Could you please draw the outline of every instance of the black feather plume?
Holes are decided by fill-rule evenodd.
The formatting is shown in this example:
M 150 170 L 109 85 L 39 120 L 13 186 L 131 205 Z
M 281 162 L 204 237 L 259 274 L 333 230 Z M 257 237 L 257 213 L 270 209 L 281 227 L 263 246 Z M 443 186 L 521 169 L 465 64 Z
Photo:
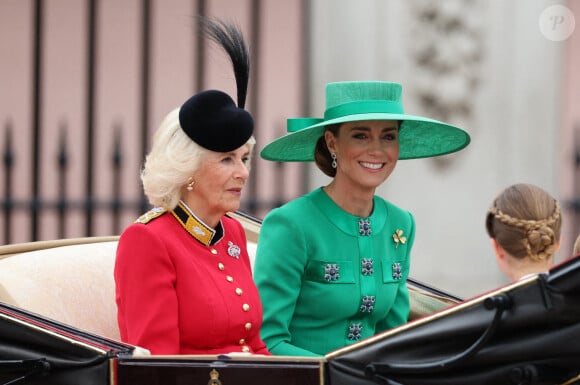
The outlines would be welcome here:
M 246 99 L 250 70 L 250 56 L 243 35 L 238 26 L 217 19 L 213 20 L 203 17 L 199 17 L 201 32 L 223 48 L 227 53 L 231 61 L 235 75 L 237 90 L 237 103 L 239 108 L 244 108 Z

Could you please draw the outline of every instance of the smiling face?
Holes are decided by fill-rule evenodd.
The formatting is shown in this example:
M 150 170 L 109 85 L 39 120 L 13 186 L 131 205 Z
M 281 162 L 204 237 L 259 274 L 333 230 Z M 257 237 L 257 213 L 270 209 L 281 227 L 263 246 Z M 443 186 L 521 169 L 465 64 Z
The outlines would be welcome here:
M 325 137 L 329 151 L 336 154 L 337 166 L 335 180 L 350 188 L 366 190 L 370 189 L 374 190 L 387 179 L 394 169 L 398 159 L 400 150 L 399 141 L 399 121 L 377 120 L 375 121 L 359 121 L 342 123 L 336 136 L 330 131 L 325 131 Z
M 225 213 L 239 209 L 242 190 L 249 175 L 250 146 L 246 144 L 239 148 L 226 153 L 210 151 L 205 155 L 198 170 L 193 176 L 195 183 L 192 190 L 185 193 L 187 205 L 208 225 L 213 226 Z

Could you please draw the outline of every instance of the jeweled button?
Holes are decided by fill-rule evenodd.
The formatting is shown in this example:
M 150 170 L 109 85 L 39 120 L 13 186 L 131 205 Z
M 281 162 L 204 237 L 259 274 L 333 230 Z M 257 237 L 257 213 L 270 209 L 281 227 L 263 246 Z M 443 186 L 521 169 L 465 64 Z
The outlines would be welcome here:
M 242 345 L 246 343 L 245 338 L 244 340 L 243 338 L 239 340 L 239 344 Z
M 347 338 L 352 341 L 355 341 L 360 339 L 361 338 L 362 324 L 360 323 L 351 323 L 348 327 L 348 331 Z
M 251 349 L 247 346 L 243 346 L 242 349 L 243 352 L 249 352 L 250 350 Z
M 248 304 L 243 304 L 242 307 L 245 312 L 248 312 L 250 309 L 250 305 Z
M 241 296 L 243 294 L 243 290 L 240 288 L 236 288 L 235 291 L 238 296 Z
M 217 250 L 212 248 L 211 250 L 210 248 L 210 252 L 215 255 L 218 253 Z
M 245 324 L 245 329 L 247 330 L 251 330 L 252 326 L 252 324 L 248 322 L 248 323 Z
M 229 282 L 233 282 L 234 278 L 233 280 L 233 277 L 228 275 L 227 277 L 226 275 L 226 280 Z
M 219 270 L 223 271 L 225 268 L 224 264 L 222 263 L 218 263 L 218 266 Z

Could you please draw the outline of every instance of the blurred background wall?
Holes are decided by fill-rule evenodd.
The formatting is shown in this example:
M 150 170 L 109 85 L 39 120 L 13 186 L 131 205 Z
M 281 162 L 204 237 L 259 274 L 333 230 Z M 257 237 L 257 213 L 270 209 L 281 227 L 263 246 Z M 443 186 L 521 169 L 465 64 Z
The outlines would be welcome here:
M 562 245 L 558 262 L 570 256 L 573 240 L 580 231 L 580 69 L 580 36 L 575 24 L 580 14 L 580 2 L 537 0 L 290 0 L 0 0 L 0 148 L 2 152 L 0 203 L 0 233 L 3 243 L 70 237 L 117 234 L 148 206 L 142 195 L 138 175 L 152 135 L 164 115 L 200 89 L 218 88 L 235 95 L 235 82 L 225 54 L 197 38 L 195 15 L 201 14 L 238 22 L 251 45 L 253 69 L 247 108 L 256 116 L 257 151 L 284 131 L 286 117 L 323 115 L 325 83 L 344 80 L 382 80 L 402 82 L 406 112 L 444 120 L 466 128 L 473 138 L 469 147 L 459 153 L 439 158 L 401 161 L 379 194 L 414 213 L 418 226 L 412 261 L 412 277 L 466 298 L 506 282 L 497 268 L 483 224 L 486 211 L 496 194 L 511 183 L 536 183 L 561 200 L 565 215 Z M 256 155 L 242 210 L 261 218 L 270 209 L 328 181 L 314 165 L 266 163 Z

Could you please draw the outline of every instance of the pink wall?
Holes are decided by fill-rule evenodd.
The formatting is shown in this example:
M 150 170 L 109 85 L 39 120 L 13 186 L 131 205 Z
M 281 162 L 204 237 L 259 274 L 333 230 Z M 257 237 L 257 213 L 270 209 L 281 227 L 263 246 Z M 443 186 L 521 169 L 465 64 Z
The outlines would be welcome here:
M 99 0 L 97 4 L 97 27 L 95 137 L 95 174 L 93 182 L 97 199 L 107 199 L 111 193 L 109 177 L 116 126 L 124 127 L 122 134 L 124 170 L 121 179 L 123 200 L 135 199 L 141 192 L 139 173 L 142 162 L 139 141 L 141 79 L 140 74 L 141 0 Z M 255 116 L 257 144 L 252 176 L 258 185 L 258 199 L 274 198 L 272 182 L 275 164 L 258 159 L 258 152 L 266 142 L 284 132 L 286 116 L 301 115 L 302 75 L 302 1 L 265 0 L 261 2 L 259 25 L 252 25 L 251 0 L 212 0 L 207 2 L 206 15 L 234 21 L 240 25 L 250 43 L 259 42 L 259 46 L 251 47 L 255 69 L 246 106 Z M 80 200 L 85 197 L 86 116 L 87 1 L 71 0 L 52 0 L 44 3 L 44 25 L 42 37 L 44 43 L 42 103 L 41 119 L 43 151 L 41 155 L 42 173 L 40 179 L 41 195 L 55 200 L 59 191 L 54 170 L 60 127 L 66 123 L 70 148 L 69 198 Z M 0 8 L 0 149 L 4 146 L 5 123 L 11 121 L 15 131 L 13 141 L 18 148 L 16 167 L 17 199 L 28 199 L 31 191 L 31 133 L 33 0 L 1 0 Z M 190 0 L 152 0 L 150 83 L 151 109 L 147 112 L 150 124 L 147 129 L 151 136 L 167 112 L 177 107 L 197 90 L 199 85 L 195 84 L 195 60 L 197 53 L 194 18 L 197 12 L 197 2 Z M 231 66 L 224 52 L 210 44 L 207 51 L 205 88 L 220 88 L 235 97 L 235 83 Z M 30 213 L 21 211 L 12 227 L 14 242 L 29 241 Z M 57 239 L 57 215 L 45 212 L 40 218 L 40 239 Z M 78 211 L 68 216 L 67 237 L 84 236 L 84 212 Z M 110 235 L 112 218 L 107 214 L 95 214 L 95 235 Z M 302 193 L 297 187 L 284 191 L 283 201 Z M 294 164 L 286 172 L 285 179 L 295 178 L 300 166 Z M 123 215 L 123 227 L 135 219 L 136 213 L 128 212 Z M 4 171 L 0 166 L 0 180 L 4 181 Z M 0 219 L 0 235 L 5 223 Z M 258 100 L 251 98 L 255 92 Z
M 32 70 L 30 65 L 32 58 L 32 49 L 29 43 L 32 39 L 32 20 L 29 16 L 32 12 L 31 1 L 11 0 L 0 1 L 0 124 L 2 135 L 0 139 L 0 149 L 4 150 L 4 127 L 9 122 L 15 130 L 12 140 L 14 146 L 21 149 L 21 153 L 31 154 L 30 140 L 24 131 L 29 128 L 32 122 L 30 109 L 32 80 L 31 76 Z M 30 156 L 21 156 L 15 160 L 15 174 L 20 176 L 14 180 L 14 199 L 24 196 L 31 190 L 31 181 L 23 176 L 28 174 L 31 167 Z M 28 218 L 24 215 L 20 215 L 14 218 L 13 226 L 16 234 L 28 225 Z M 3 169 L 0 169 L 0 177 L 3 195 L 5 190 Z M 0 224 L 1 231 L 4 224 Z

